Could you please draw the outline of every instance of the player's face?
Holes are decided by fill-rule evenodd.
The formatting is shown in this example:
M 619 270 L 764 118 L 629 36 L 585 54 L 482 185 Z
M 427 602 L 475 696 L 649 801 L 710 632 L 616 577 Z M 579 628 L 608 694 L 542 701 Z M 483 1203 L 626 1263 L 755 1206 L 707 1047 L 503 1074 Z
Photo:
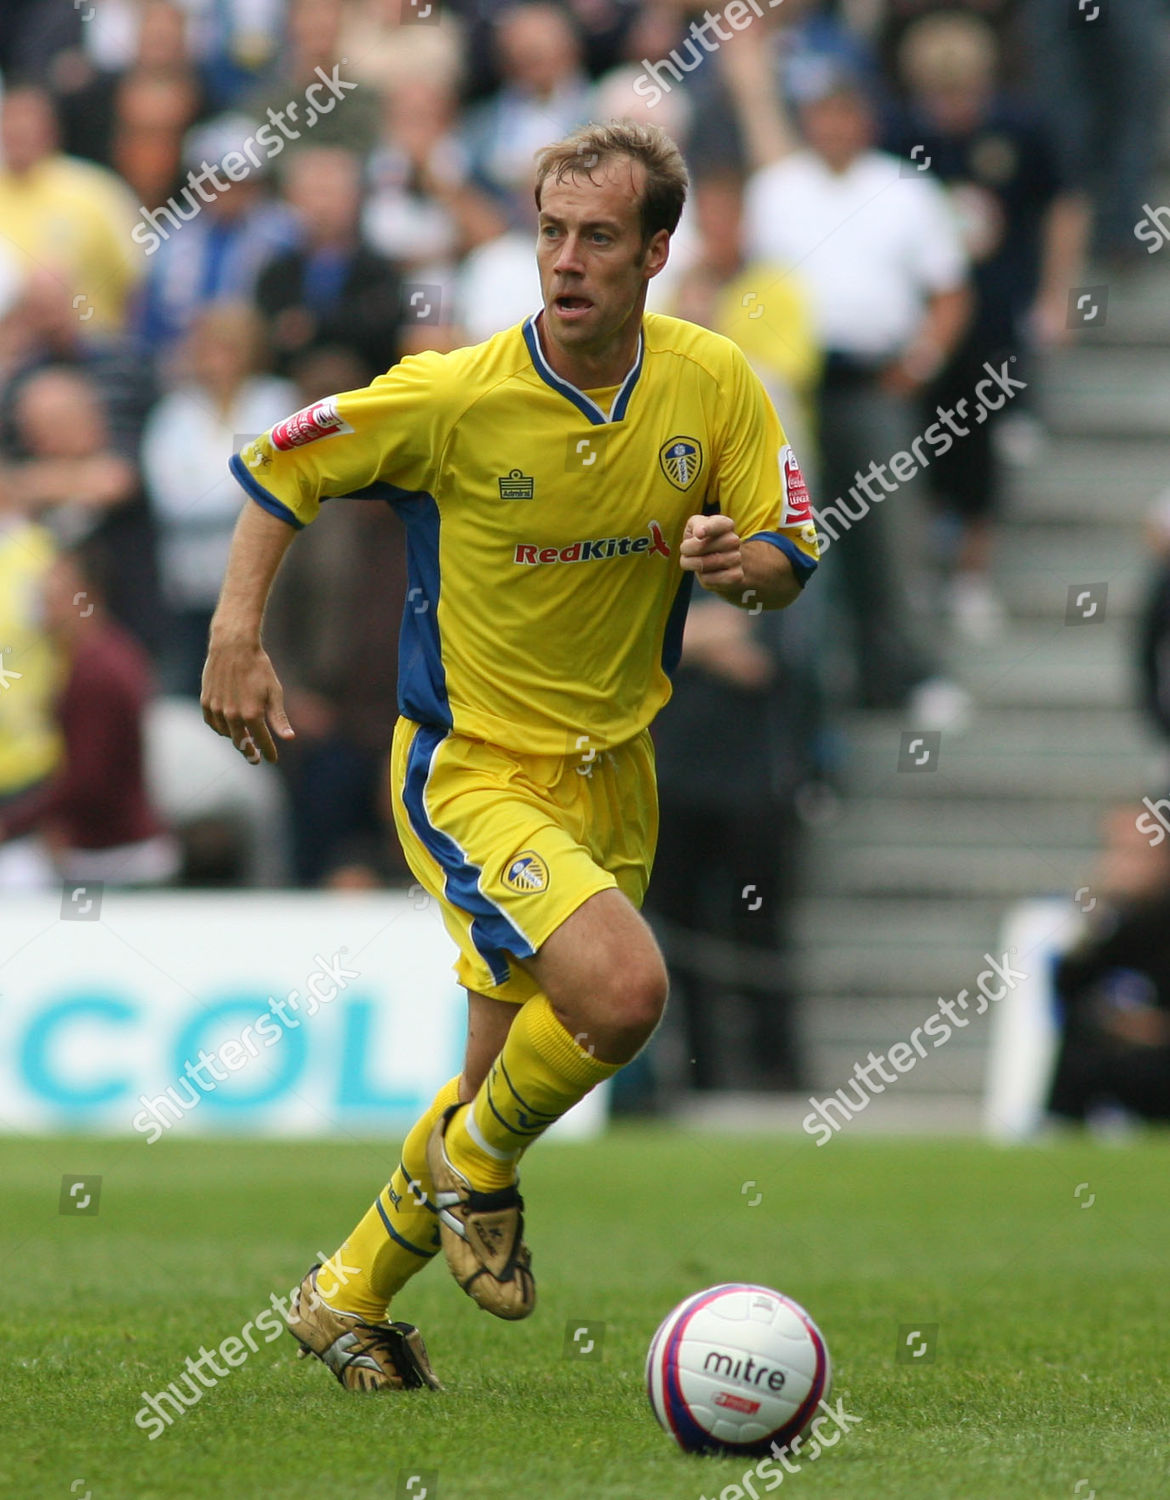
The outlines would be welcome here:
M 664 229 L 643 244 L 640 213 L 641 164 L 622 157 L 602 164 L 590 177 L 582 173 L 559 182 L 550 178 L 543 184 L 537 252 L 545 314 L 543 326 L 546 337 L 567 354 L 600 355 L 641 317 L 647 282 L 666 262 L 669 237 Z

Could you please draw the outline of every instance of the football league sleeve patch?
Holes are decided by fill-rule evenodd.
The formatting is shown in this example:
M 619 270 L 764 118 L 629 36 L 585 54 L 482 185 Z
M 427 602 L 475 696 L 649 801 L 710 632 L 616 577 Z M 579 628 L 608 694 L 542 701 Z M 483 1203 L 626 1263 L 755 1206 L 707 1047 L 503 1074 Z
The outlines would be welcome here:
M 398 489 L 425 490 L 431 485 L 442 437 L 438 355 L 408 358 L 367 387 L 331 396 L 302 408 L 243 446 L 231 459 L 228 467 L 250 497 L 265 509 L 299 529 L 315 520 L 323 500 L 347 496 L 390 494 Z
M 763 540 L 785 552 L 802 587 L 818 564 L 817 537 L 808 488 L 796 457 L 763 386 L 741 354 L 735 360 L 731 390 L 733 395 L 715 477 L 715 495 L 720 511 L 731 516 L 742 540 Z

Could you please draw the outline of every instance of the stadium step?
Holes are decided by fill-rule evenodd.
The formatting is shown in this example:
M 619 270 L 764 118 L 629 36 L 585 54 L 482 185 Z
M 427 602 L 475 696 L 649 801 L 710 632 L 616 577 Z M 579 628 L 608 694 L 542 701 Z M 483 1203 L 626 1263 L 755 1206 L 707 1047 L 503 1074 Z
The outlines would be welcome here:
M 917 730 L 908 720 L 889 714 L 864 715 L 852 728 L 847 769 L 848 795 L 888 798 L 899 804 L 918 797 L 928 801 L 961 798 L 983 798 L 990 818 L 1000 806 L 1010 821 L 1012 806 L 1021 799 L 1089 798 L 1101 805 L 1112 799 L 1138 798 L 1150 784 L 1156 784 L 1152 742 L 1133 716 L 1113 710 L 1051 710 L 978 706 L 967 729 L 941 733 L 935 770 L 899 771 L 903 734 Z
M 1055 529 L 1086 524 L 1110 528 L 1143 520 L 1154 498 L 1170 490 L 1170 438 L 1163 434 L 1156 437 L 1120 439 L 1110 437 L 1082 438 L 1070 435 L 1048 444 L 1031 465 L 1010 471 L 1007 477 L 1007 522 L 1005 545 L 1014 538 L 1017 525 L 1046 525 Z M 1163 297 L 1170 316 L 1170 297 Z
M 1010 615 L 1002 637 L 985 646 L 949 641 L 950 671 L 972 694 L 976 706 L 967 728 L 942 732 L 933 770 L 899 770 L 904 734 L 918 730 L 903 714 L 856 714 L 844 724 L 848 751 L 839 816 L 813 827 L 793 926 L 808 1084 L 822 1096 L 843 1085 L 870 1048 L 882 1053 L 932 1014 L 939 1000 L 973 984 L 985 952 L 998 953 L 1004 919 L 1017 901 L 1045 893 L 1073 896 L 1097 877 L 1101 817 L 1112 805 L 1164 794 L 1168 777 L 1163 749 L 1136 710 L 1134 631 L 1152 565 L 1142 528 L 1153 502 L 1170 490 L 1170 302 L 1164 294 L 1170 247 L 1120 278 L 1087 271 L 1084 286 L 1110 286 L 1103 326 L 1048 361 L 1035 386 L 1050 436 L 1032 463 L 1006 471 L 1007 501 L 997 546 L 995 582 Z M 989 1028 L 984 1016 L 899 1080 L 898 1096 L 974 1114 L 984 1075 Z M 1075 623 L 1069 591 L 1101 583 L 1109 585 L 1100 618 Z
M 1090 334 L 1080 346 L 1053 357 L 1044 385 L 1044 409 L 1054 431 L 1082 437 L 1098 433 L 1114 436 L 1163 437 L 1170 428 L 1170 349 L 1160 343 L 1155 346 L 1094 345 Z M 1120 300 L 1121 287 L 1111 287 L 1111 303 Z
M 1107 618 L 1102 624 L 1078 624 L 1074 641 L 1065 620 L 1013 621 L 1002 639 L 990 643 L 962 663 L 961 680 L 979 702 L 1002 708 L 1066 707 L 1074 710 L 1089 694 L 1099 707 L 1125 711 L 1133 700 L 1132 619 Z
M 872 996 L 863 998 L 815 997 L 805 1006 L 800 1033 L 808 1067 L 809 1089 L 827 1093 L 845 1085 L 857 1062 L 864 1062 L 869 1052 L 886 1053 L 895 1042 L 908 1042 L 916 1028 L 938 1011 L 939 991 L 896 998 Z M 965 1030 L 956 1029 L 944 1045 L 935 1050 L 928 1045 L 927 1055 L 899 1079 L 895 1092 L 973 1094 L 980 1090 L 986 1062 L 987 1014 L 972 1019 Z M 958 990 L 942 991 L 943 999 L 954 999 Z
M 1109 293 L 1103 328 L 1091 335 L 1097 347 L 1120 346 L 1125 347 L 1170 346 L 1170 301 L 1165 294 L 1167 272 L 1170 267 L 1170 247 L 1164 243 L 1159 251 L 1151 252 L 1148 241 L 1141 242 L 1134 238 L 1145 257 L 1121 275 L 1091 268 L 1081 277 L 1084 288 L 1108 286 Z M 1161 196 L 1148 195 L 1144 202 L 1155 207 L 1170 205 L 1170 178 L 1160 188 Z M 1170 214 L 1163 213 L 1163 221 L 1170 223 Z
M 1002 829 L 990 824 L 984 846 L 924 845 L 910 842 L 822 851 L 812 889 L 833 894 L 848 893 L 862 896 L 895 893 L 918 897 L 942 893 L 957 899 L 998 895 L 1006 902 L 1041 895 L 1071 895 L 1090 882 L 1097 860 L 1093 843 L 1074 848 L 1029 846 Z
M 936 847 L 954 851 L 965 846 L 979 846 L 1000 838 L 1043 847 L 1078 848 L 1094 843 L 1100 814 L 1095 800 L 1020 799 L 1001 807 L 988 807 L 984 800 L 898 800 L 873 797 L 859 798 L 847 804 L 840 819 L 821 834 L 822 847 L 847 851 L 870 847 L 881 849 L 899 843 L 911 843 L 922 849 Z M 942 914 L 932 910 L 922 924 L 922 936 L 925 940 Z M 913 923 L 914 913 L 905 913 L 905 920 Z
M 915 900 L 884 895 L 863 900 L 843 895 L 810 896 L 798 903 L 794 924 L 801 941 L 797 957 L 797 988 L 836 998 L 866 993 L 886 999 L 902 999 L 908 991 L 953 994 L 968 984 L 981 967 L 984 953 L 996 951 L 1003 906 L 997 898 L 975 898 L 962 904 L 934 895 Z
M 1148 568 L 1148 558 L 1133 527 L 1097 524 L 1033 525 L 1017 520 L 1005 526 L 1004 537 L 998 549 L 993 571 L 997 587 L 1013 611 L 1018 603 L 1024 613 L 1046 613 L 1064 620 L 1070 604 L 1069 591 L 1102 582 L 1109 583 L 1109 603 L 1117 610 L 1130 615 L 1136 610 Z

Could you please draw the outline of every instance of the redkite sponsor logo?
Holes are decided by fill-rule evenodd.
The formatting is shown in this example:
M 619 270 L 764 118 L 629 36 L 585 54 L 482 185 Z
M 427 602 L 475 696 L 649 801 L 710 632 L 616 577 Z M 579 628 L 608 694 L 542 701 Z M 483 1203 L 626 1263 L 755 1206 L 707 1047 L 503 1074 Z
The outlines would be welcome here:
M 353 431 L 352 427 L 342 419 L 337 409 L 335 398 L 327 398 L 304 408 L 277 423 L 271 430 L 271 440 L 273 447 L 281 451 L 287 451 L 337 433 Z
M 580 540 L 561 548 L 545 547 L 530 543 L 517 543 L 514 553 L 514 563 L 532 566 L 600 560 L 637 554 L 671 556 L 671 550 L 658 521 L 650 521 L 647 534 L 636 537 L 627 536 Z

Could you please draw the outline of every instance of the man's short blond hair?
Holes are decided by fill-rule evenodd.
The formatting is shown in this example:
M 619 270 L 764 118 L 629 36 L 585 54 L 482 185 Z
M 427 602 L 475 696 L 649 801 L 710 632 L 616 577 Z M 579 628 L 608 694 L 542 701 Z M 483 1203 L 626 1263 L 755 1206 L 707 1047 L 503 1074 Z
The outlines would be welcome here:
M 672 234 L 676 228 L 687 196 L 689 177 L 682 155 L 672 138 L 660 126 L 623 119 L 585 125 L 539 152 L 536 161 L 535 201 L 540 209 L 543 184 L 550 175 L 556 183 L 580 174 L 590 178 L 599 165 L 622 157 L 642 164 L 645 173 L 640 208 L 643 244 L 663 229 Z
M 899 67 L 904 81 L 912 90 L 929 92 L 989 84 L 995 77 L 998 65 L 998 44 L 993 29 L 982 17 L 962 12 L 943 12 L 921 18 L 905 32 L 899 48 Z

